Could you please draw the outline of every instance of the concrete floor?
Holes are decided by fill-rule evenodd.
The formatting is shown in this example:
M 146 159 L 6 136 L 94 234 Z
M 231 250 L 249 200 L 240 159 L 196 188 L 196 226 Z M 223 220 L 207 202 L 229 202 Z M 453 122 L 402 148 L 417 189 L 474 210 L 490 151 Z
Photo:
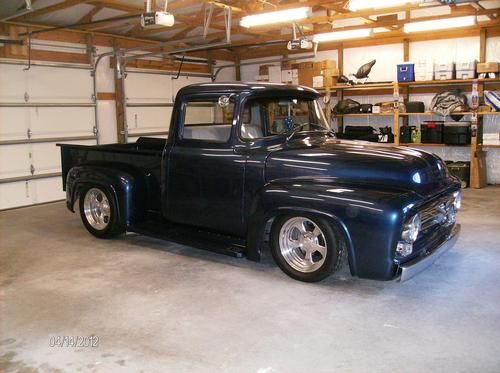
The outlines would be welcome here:
M 462 235 L 456 247 L 425 272 L 406 283 L 382 282 L 352 278 L 343 272 L 318 284 L 300 283 L 287 277 L 274 265 L 269 256 L 261 263 L 227 257 L 141 236 L 131 235 L 113 240 L 98 240 L 86 232 L 78 215 L 68 212 L 63 203 L 0 212 L 0 371 L 13 372 L 140 372 L 339 372 L 500 372 L 500 186 L 481 190 L 465 190 L 462 210 L 459 219 L 463 226 Z M 51 336 L 98 336 L 97 347 L 50 347 Z

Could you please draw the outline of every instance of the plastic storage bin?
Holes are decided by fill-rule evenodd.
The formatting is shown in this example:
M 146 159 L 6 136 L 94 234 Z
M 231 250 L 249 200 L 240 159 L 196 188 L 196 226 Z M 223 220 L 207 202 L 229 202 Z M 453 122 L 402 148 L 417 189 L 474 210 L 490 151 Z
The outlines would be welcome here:
M 431 61 L 423 60 L 419 60 L 419 61 L 415 63 L 414 69 L 415 73 L 415 81 L 426 81 L 433 80 L 433 64 Z
M 448 171 L 449 169 L 450 173 L 460 179 L 462 188 L 466 188 L 469 186 L 470 180 L 470 162 L 453 162 L 451 163 L 447 163 Z
M 443 141 L 443 129 L 444 121 L 424 121 L 421 125 L 421 143 L 432 143 L 441 144 Z
M 454 63 L 438 63 L 434 64 L 434 79 L 437 80 L 449 80 L 454 78 L 455 67 Z
M 397 78 L 399 82 L 411 81 L 415 81 L 414 64 L 412 63 L 405 63 L 403 64 L 398 64 L 397 67 Z
M 444 122 L 443 137 L 443 143 L 449 145 L 466 145 L 471 143 L 471 122 L 467 121 L 463 121 L 461 122 Z

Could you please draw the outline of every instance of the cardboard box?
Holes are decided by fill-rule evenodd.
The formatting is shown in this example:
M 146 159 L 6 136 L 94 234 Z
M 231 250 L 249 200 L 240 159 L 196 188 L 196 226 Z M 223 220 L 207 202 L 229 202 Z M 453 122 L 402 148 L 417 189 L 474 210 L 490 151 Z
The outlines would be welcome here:
M 322 69 L 337 69 L 337 67 L 336 60 L 327 59 L 322 61 Z
M 269 75 L 269 69 L 270 67 L 274 67 L 276 65 L 272 65 L 269 64 L 265 65 L 260 65 L 259 68 L 259 75 Z
M 300 85 L 302 85 L 312 87 L 313 83 L 313 78 L 314 74 L 313 71 L 312 64 L 311 62 L 310 68 L 300 68 L 298 71 L 298 81 Z
M 336 85 L 338 80 L 338 77 L 336 76 L 323 76 L 323 87 L 331 87 Z
M 323 70 L 322 73 L 323 76 L 330 76 L 337 77 L 341 74 L 339 74 L 339 70 L 336 68 L 328 68 Z
M 281 72 L 281 79 L 282 83 L 292 84 L 292 70 L 290 69 L 282 69 Z
M 499 72 L 499 63 L 497 62 L 487 62 L 485 63 L 478 63 L 477 66 L 477 72 L 480 73 L 495 73 Z
M 323 76 L 321 75 L 316 75 L 318 76 L 313 76 L 313 88 L 320 88 L 324 87 L 323 82 Z
M 268 82 L 269 80 L 269 75 L 257 75 L 256 77 L 256 81 L 261 81 Z
M 307 61 L 309 62 L 302 62 L 298 64 L 298 68 L 301 69 L 313 69 L 314 65 L 314 62 Z
M 269 69 L 269 82 L 280 83 L 281 81 L 281 67 L 279 66 L 269 66 L 268 71 Z
M 297 63 L 293 60 L 288 60 L 286 61 L 282 61 L 281 64 L 281 69 L 284 70 L 291 70 L 293 65 Z

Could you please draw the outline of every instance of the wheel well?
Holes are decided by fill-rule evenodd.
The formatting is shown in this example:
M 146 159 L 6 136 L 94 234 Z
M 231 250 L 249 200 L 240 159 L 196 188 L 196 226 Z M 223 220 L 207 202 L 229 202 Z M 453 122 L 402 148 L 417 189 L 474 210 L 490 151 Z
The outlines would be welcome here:
M 353 250 L 351 242 L 347 232 L 347 228 L 343 224 L 336 216 L 318 211 L 311 211 L 300 209 L 298 210 L 290 210 L 278 211 L 266 220 L 264 227 L 264 243 L 269 243 L 273 222 L 279 217 L 285 215 L 303 213 L 306 215 L 316 216 L 326 220 L 334 230 L 340 237 L 339 242 L 341 251 L 341 255 L 345 256 L 348 263 L 351 275 L 355 276 L 355 259 L 353 256 Z

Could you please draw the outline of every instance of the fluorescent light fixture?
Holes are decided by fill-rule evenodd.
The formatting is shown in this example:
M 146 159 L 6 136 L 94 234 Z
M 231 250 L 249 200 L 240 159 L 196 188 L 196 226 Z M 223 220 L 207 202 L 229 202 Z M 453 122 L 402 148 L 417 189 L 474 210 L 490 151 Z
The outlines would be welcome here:
M 240 25 L 247 28 L 251 27 L 264 25 L 271 24 L 288 22 L 307 18 L 312 12 L 312 7 L 301 7 L 299 8 L 295 8 L 271 12 L 258 14 L 242 17 L 240 21 Z
M 439 30 L 471 26 L 475 25 L 477 22 L 476 16 L 464 16 L 466 17 L 461 17 L 440 19 L 427 21 L 415 22 L 408 23 L 404 25 L 404 32 L 406 33 L 419 32 L 433 30 Z
M 313 36 L 313 42 L 317 43 L 319 42 L 334 41 L 341 40 L 358 38 L 367 37 L 372 34 L 373 30 L 368 28 L 366 29 L 357 29 L 353 30 L 339 31 L 324 33 L 317 34 Z
M 348 9 L 351 11 L 356 11 L 364 9 L 387 8 L 403 5 L 410 3 L 420 3 L 424 0 L 350 0 L 348 4 Z

